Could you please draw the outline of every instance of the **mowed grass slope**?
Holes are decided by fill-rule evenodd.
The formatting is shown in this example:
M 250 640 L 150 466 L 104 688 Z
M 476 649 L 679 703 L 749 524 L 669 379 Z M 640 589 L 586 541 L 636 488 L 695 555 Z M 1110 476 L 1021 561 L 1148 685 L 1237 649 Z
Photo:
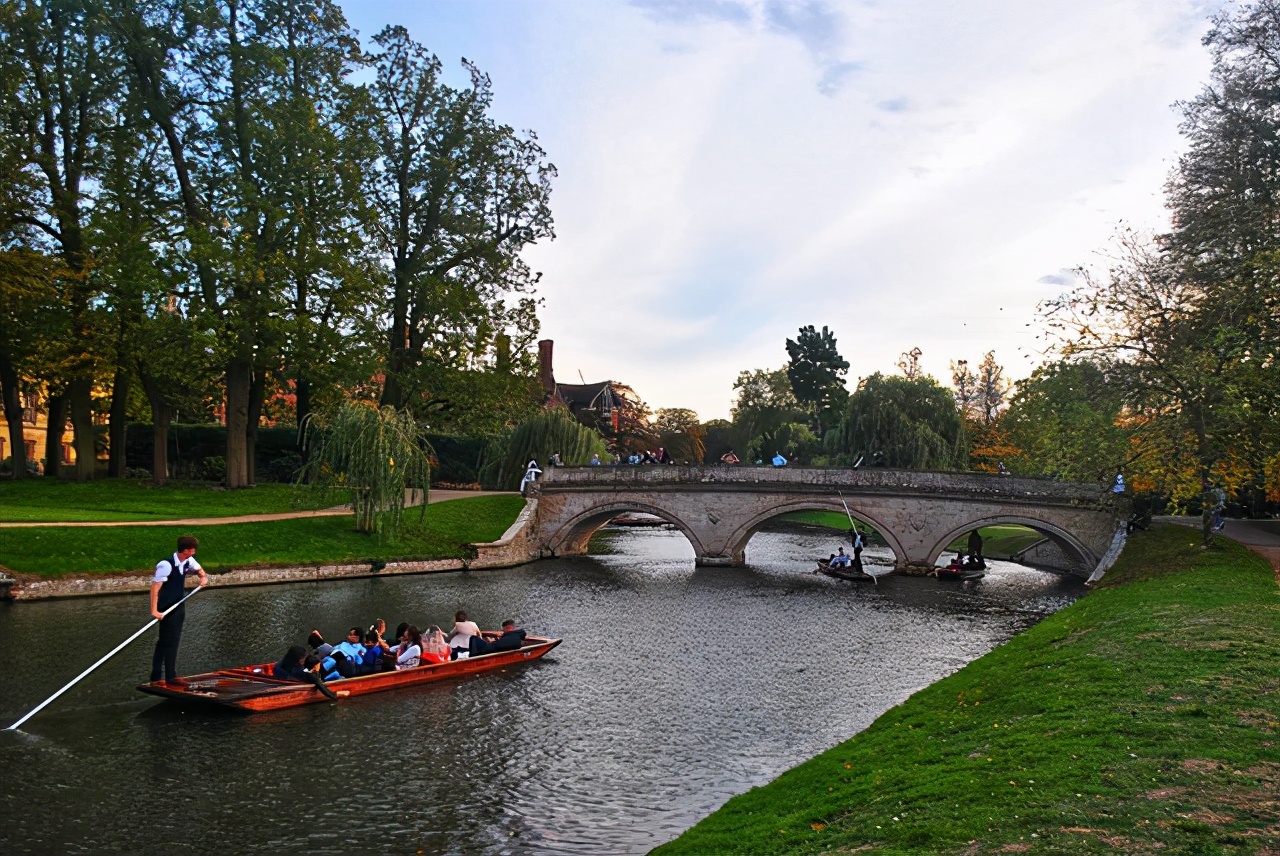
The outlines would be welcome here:
M 149 570 L 172 550 L 179 535 L 194 534 L 201 540 L 198 556 L 203 566 L 213 573 L 239 567 L 260 567 L 466 557 L 474 553 L 469 544 L 496 540 L 514 522 L 525 502 L 520 496 L 476 496 L 405 510 L 404 524 L 395 542 L 355 532 L 352 515 L 204 526 L 71 527 L 0 529 L 0 565 L 14 572 L 52 578 L 63 576 Z
M 19 481 L 0 480 L 0 522 L 93 522 L 182 519 L 286 512 L 326 507 L 347 501 L 345 496 L 325 499 L 287 484 L 263 484 L 249 488 L 229 490 L 204 482 L 173 482 L 162 487 L 155 487 L 147 480 L 105 479 L 82 483 L 68 482 L 53 478 L 30 478 Z
M 656 854 L 833 853 L 923 854 L 1278 853 L 1280 849 L 1280 595 L 1268 564 L 1239 545 L 1221 540 L 1201 551 L 1193 530 L 1165 525 L 1136 535 L 1097 591 L 884 714 L 868 730 L 757 789 L 737 797 Z

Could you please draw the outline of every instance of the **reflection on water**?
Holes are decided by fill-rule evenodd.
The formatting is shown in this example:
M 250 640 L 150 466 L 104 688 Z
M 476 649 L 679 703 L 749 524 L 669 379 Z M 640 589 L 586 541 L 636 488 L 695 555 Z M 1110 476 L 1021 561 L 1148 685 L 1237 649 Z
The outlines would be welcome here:
M 975 591 L 931 579 L 887 577 L 874 587 L 807 574 L 813 559 L 839 544 L 833 535 L 795 527 L 761 532 L 748 544 L 749 568 L 697 568 L 683 535 L 659 528 L 610 532 L 610 555 L 541 562 L 511 570 L 209 591 L 190 601 L 179 667 L 187 673 L 273 658 L 316 626 L 334 639 L 349 625 L 374 619 L 445 625 L 459 607 L 489 628 L 511 615 L 532 632 L 565 638 L 544 660 L 480 677 L 250 717 L 188 711 L 147 698 L 132 689 L 148 672 L 152 637 L 144 637 L 27 724 L 25 734 L 0 734 L 0 846 L 6 854 L 57 852 L 207 853 L 233 851 L 283 853 L 641 853 L 674 836 L 731 797 L 851 736 L 904 697 L 984 653 L 1042 614 L 1067 604 L 1083 590 L 1077 583 L 998 561 Z M 0 647 L 9 653 L 0 683 L 0 723 L 11 723 L 146 621 L 145 596 L 29 604 L 0 609 Z M 892 558 L 872 549 L 863 558 L 888 565 Z

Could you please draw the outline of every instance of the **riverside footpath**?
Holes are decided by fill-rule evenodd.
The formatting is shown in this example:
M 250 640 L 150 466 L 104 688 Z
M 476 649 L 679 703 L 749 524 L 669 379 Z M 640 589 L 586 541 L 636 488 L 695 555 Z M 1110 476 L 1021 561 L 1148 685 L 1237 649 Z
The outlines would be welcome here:
M 230 566 L 210 569 L 210 587 L 241 586 L 506 567 L 528 560 L 525 547 L 516 536 L 529 513 L 526 508 L 496 541 L 476 539 L 465 549 L 433 553 L 437 558 L 390 557 L 323 562 L 326 554 L 321 550 L 314 561 L 273 564 L 242 558 Z M 242 531 L 247 525 L 281 526 L 280 521 L 301 521 L 350 516 L 349 506 L 325 509 L 230 516 L 151 520 L 72 522 L 0 522 L 0 544 L 14 545 L 27 531 L 31 538 L 51 542 L 46 548 L 32 544 L 28 551 L 57 556 L 74 532 L 93 539 L 92 532 L 134 527 L 145 540 L 161 534 L 167 543 L 174 533 L 208 534 L 211 542 L 222 532 Z M 0 565 L 0 595 L 17 602 L 94 595 L 140 593 L 150 589 L 151 572 L 139 561 L 114 570 L 89 569 L 82 564 L 84 571 L 24 573 L 21 565 L 11 563 L 11 570 Z M 435 506 L 456 501 L 484 497 L 519 497 L 511 492 L 438 490 L 429 492 L 428 505 Z M 210 557 L 216 560 L 220 552 L 211 543 Z M 416 555 L 432 556 L 432 549 Z

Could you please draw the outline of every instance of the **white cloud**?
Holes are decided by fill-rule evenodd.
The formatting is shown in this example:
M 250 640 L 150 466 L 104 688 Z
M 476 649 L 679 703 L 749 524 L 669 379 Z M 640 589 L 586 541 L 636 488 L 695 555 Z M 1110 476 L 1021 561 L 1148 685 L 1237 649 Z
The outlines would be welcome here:
M 493 76 L 499 119 L 534 129 L 561 173 L 552 193 L 558 239 L 527 253 L 543 278 L 543 332 L 554 339 L 560 376 L 625 380 L 654 406 L 691 406 L 705 418 L 727 415 L 737 372 L 783 364 L 785 339 L 803 324 L 830 325 L 856 377 L 894 369 L 898 354 L 919 345 L 925 369 L 944 379 L 950 359 L 978 359 L 991 347 L 1016 377 L 1031 372 L 1042 344 L 1033 311 L 1067 270 L 1091 262 L 1122 220 L 1146 229 L 1163 226 L 1162 184 L 1180 146 L 1171 101 L 1195 95 L 1209 68 L 1198 38 L 1207 27 L 1203 3 L 1127 0 L 835 3 L 732 2 L 345 4 L 365 33 L 379 16 L 405 24 L 449 64 L 465 54 Z

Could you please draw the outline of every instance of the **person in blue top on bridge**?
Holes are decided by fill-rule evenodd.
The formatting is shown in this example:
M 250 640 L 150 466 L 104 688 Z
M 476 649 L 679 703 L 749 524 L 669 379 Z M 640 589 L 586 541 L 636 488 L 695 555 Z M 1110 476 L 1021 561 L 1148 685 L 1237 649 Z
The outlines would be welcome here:
M 188 535 L 177 538 L 177 551 L 172 556 L 157 563 L 150 592 L 150 610 L 153 617 L 159 620 L 159 633 L 153 657 L 150 679 L 153 683 L 159 681 L 163 675 L 167 684 L 181 688 L 187 683 L 177 676 L 176 660 L 185 614 L 185 605 L 180 605 L 164 616 L 165 611 L 185 598 L 185 576 L 198 573 L 200 586 L 208 585 L 208 578 L 204 570 L 194 557 L 198 544 L 197 538 Z

